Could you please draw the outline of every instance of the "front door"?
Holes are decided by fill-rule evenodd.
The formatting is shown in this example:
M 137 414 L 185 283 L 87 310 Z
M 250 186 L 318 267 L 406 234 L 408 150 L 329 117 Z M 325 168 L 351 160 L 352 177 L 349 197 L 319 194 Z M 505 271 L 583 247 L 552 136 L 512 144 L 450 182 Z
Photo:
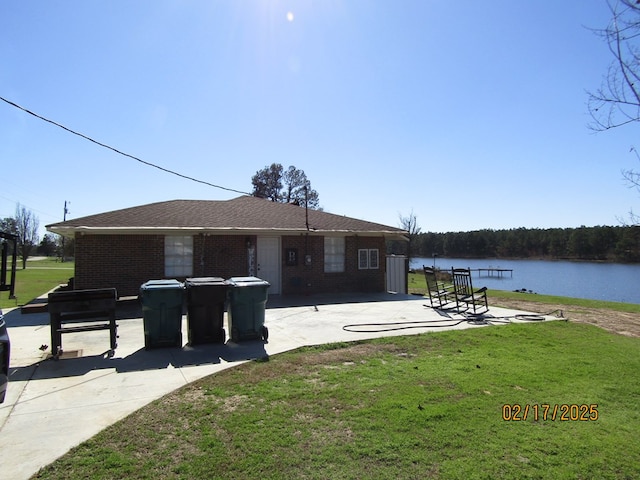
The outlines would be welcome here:
M 281 294 L 280 245 L 280 237 L 258 237 L 257 239 L 257 257 L 256 261 L 257 269 L 257 277 L 269 282 L 271 286 L 268 290 L 269 294 Z

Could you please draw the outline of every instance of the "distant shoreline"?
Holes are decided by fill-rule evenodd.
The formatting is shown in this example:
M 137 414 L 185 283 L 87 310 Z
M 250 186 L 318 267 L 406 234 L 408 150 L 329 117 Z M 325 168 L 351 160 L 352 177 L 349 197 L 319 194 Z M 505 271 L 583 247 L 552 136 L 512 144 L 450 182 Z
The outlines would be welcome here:
M 474 260 L 493 260 L 498 261 L 503 260 L 514 261 L 518 261 L 522 260 L 559 262 L 563 261 L 581 263 L 617 264 L 626 265 L 638 265 L 640 262 L 622 261 L 615 259 L 589 259 L 569 257 L 538 256 L 540 255 L 528 257 L 501 257 L 465 256 L 461 255 L 449 256 L 441 256 L 436 256 L 436 261 L 450 258 Z M 433 256 L 414 256 L 409 260 L 422 259 L 433 261 Z

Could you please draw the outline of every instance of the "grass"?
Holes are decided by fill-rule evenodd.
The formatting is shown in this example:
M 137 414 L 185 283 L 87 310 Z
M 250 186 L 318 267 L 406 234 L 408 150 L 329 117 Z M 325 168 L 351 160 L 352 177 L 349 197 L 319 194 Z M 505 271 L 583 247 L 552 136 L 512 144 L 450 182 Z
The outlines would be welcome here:
M 157 400 L 93 437 L 35 475 L 37 479 L 103 479 L 124 478 L 345 479 L 604 478 L 619 479 L 640 477 L 640 387 L 640 339 L 614 335 L 589 325 L 557 321 L 425 334 L 305 348 L 271 357 L 269 361 L 249 362 L 195 382 Z M 536 420 L 531 409 L 526 420 L 510 420 L 512 409 L 503 409 L 503 405 L 551 405 L 545 419 L 541 406 Z M 553 405 L 568 405 L 568 420 L 552 419 Z
M 23 270 L 21 260 L 17 267 L 16 274 L 15 299 L 10 299 L 8 291 L 0 292 L 0 308 L 9 308 L 24 305 L 59 285 L 67 283 L 70 277 L 74 275 L 74 262 L 66 262 L 62 263 L 53 257 L 41 260 L 27 261 L 27 268 Z M 7 281 L 10 281 L 10 272 L 7 275 Z

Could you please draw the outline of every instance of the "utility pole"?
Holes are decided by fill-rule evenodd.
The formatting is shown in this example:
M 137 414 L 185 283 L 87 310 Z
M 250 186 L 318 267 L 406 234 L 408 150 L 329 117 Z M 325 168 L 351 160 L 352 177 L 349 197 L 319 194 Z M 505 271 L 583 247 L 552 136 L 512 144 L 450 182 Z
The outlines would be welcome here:
M 305 218 L 307 233 L 309 230 L 308 211 L 308 183 L 304 185 L 305 199 Z
M 65 238 L 66 237 L 62 236 L 62 248 L 61 263 L 63 263 L 65 259 Z M 69 212 L 67 206 L 68 203 L 71 204 L 65 200 L 64 204 L 63 221 L 66 221 L 66 217 Z

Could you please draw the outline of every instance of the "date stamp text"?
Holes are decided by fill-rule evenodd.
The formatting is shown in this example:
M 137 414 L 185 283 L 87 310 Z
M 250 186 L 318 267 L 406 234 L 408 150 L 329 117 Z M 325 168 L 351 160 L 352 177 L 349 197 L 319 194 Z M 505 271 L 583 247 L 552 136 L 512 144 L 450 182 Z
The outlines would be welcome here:
M 502 407 L 502 419 L 505 421 L 525 421 L 529 420 L 538 421 L 597 421 L 599 417 L 598 410 L 598 404 L 504 404 Z

